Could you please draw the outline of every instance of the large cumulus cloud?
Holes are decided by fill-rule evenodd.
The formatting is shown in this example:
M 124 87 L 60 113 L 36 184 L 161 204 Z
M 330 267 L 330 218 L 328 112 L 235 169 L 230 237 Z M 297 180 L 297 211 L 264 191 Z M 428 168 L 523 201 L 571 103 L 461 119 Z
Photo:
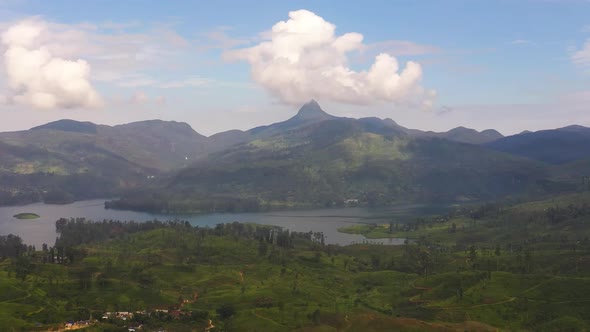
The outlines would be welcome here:
M 385 102 L 430 107 L 436 94 L 434 90 L 427 90 L 421 86 L 422 68 L 418 63 L 410 61 L 402 68 L 396 58 L 386 53 L 378 54 L 368 70 L 356 71 L 350 68 L 348 58 L 349 52 L 362 51 L 364 47 L 362 34 L 356 33 L 347 33 L 339 36 L 335 34 L 336 26 L 308 10 L 297 10 L 289 13 L 289 20 L 276 23 L 269 32 L 264 34 L 265 40 L 252 47 L 233 50 L 224 53 L 228 60 L 244 60 L 250 64 L 253 79 L 282 101 L 291 104 L 302 103 L 312 98 L 340 102 L 366 105 Z
M 48 24 L 40 20 L 34 19 L 28 19 L 14 24 L 6 29 L 2 35 L 2 42 L 5 47 L 4 57 L 5 71 L 10 92 L 6 98 L 9 102 L 43 109 L 66 108 L 92 108 L 101 105 L 101 98 L 90 82 L 90 65 L 86 61 L 81 59 L 71 60 L 62 58 L 53 54 L 44 42 L 51 33 Z

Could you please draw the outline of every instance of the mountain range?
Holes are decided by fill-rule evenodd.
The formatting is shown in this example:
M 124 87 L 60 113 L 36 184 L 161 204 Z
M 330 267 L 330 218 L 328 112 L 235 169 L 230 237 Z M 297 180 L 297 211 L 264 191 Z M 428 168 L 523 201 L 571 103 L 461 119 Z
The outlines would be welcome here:
M 579 126 L 525 133 L 507 137 L 492 129 L 481 131 L 460 127 L 441 133 L 406 128 L 389 119 L 369 118 L 352 119 L 333 116 L 325 112 L 315 100 L 304 104 L 295 116 L 285 121 L 244 131 L 233 130 L 206 137 L 193 130 L 188 124 L 155 120 L 112 126 L 66 120 L 56 121 L 24 131 L 0 133 L 0 204 L 13 204 L 37 201 L 62 202 L 86 198 L 122 196 L 121 200 L 110 204 L 115 207 L 174 212 L 267 208 L 297 206 L 325 206 L 353 199 L 372 204 L 387 204 L 394 201 L 445 202 L 500 198 L 510 195 L 539 195 L 549 191 L 573 190 L 578 184 L 580 174 L 585 174 L 585 160 L 590 159 L 590 129 Z

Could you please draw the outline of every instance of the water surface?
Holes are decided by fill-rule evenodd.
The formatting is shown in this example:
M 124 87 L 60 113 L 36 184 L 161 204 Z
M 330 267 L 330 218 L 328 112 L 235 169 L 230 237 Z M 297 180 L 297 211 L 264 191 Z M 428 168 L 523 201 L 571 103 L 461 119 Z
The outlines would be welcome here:
M 43 242 L 53 246 L 57 235 L 55 231 L 55 221 L 61 218 L 76 218 L 81 217 L 92 220 L 133 220 L 139 222 L 156 219 L 161 220 L 172 220 L 177 219 L 189 221 L 194 226 L 207 226 L 212 227 L 219 223 L 238 222 L 248 222 L 285 227 L 293 231 L 304 232 L 323 232 L 326 237 L 326 243 L 345 245 L 364 242 L 388 244 L 402 244 L 405 239 L 375 239 L 367 240 L 363 235 L 339 233 L 336 229 L 352 224 L 372 222 L 377 223 L 386 223 L 392 220 L 400 222 L 422 215 L 443 211 L 443 207 L 401 204 L 383 209 L 351 208 L 343 208 L 289 211 L 279 211 L 256 213 L 219 213 L 196 215 L 178 215 L 174 216 L 141 212 L 114 210 L 104 210 L 104 200 L 87 200 L 64 205 L 52 205 L 41 203 L 19 206 L 0 207 L 0 235 L 13 234 L 21 236 L 25 243 L 39 247 Z M 23 212 L 28 212 L 40 215 L 40 219 L 28 220 L 19 220 L 12 216 Z

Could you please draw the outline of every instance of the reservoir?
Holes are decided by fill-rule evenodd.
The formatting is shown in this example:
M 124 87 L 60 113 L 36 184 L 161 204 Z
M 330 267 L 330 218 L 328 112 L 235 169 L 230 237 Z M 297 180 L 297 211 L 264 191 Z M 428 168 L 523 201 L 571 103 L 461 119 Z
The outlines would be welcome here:
M 44 242 L 52 247 L 57 236 L 55 229 L 55 221 L 61 218 L 83 218 L 96 221 L 108 220 L 133 221 L 140 222 L 157 219 L 162 221 L 171 220 L 187 220 L 194 226 L 205 227 L 213 227 L 219 223 L 244 222 L 280 226 L 296 232 L 323 232 L 326 238 L 326 243 L 344 245 L 369 242 L 390 245 L 404 244 L 404 239 L 397 238 L 389 239 L 373 239 L 367 240 L 364 236 L 356 234 L 347 234 L 338 232 L 338 228 L 360 223 L 376 223 L 403 222 L 422 216 L 444 212 L 446 207 L 439 207 L 410 204 L 403 204 L 391 206 L 386 208 L 372 209 L 361 207 L 287 211 L 277 211 L 253 213 L 220 213 L 189 215 L 166 215 L 141 212 L 118 210 L 108 210 L 104 208 L 104 199 L 80 201 L 64 205 L 52 205 L 41 203 L 37 203 L 24 206 L 12 206 L 0 207 L 0 235 L 14 234 L 20 236 L 26 244 L 35 245 L 38 249 Z M 37 213 L 41 218 L 30 220 L 20 220 L 12 217 L 21 212 Z

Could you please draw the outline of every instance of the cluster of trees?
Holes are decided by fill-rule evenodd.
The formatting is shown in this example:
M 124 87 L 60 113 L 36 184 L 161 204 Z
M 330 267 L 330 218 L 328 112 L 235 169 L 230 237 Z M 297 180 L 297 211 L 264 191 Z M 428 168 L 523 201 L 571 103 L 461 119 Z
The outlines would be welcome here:
M 4 259 L 7 258 L 15 258 L 19 257 L 23 254 L 29 252 L 34 251 L 34 247 L 25 245 L 20 237 L 15 235 L 10 234 L 5 236 L 0 236 L 0 258 Z
M 168 227 L 173 228 L 191 228 L 190 224 L 186 221 L 164 221 L 155 220 L 143 222 L 112 220 L 105 220 L 97 222 L 83 218 L 60 218 L 56 223 L 56 230 L 59 236 L 56 240 L 55 247 L 73 247 L 85 243 L 99 242 L 138 232 Z
M 218 224 L 214 228 L 204 227 L 194 227 L 187 221 L 164 221 L 154 220 L 143 222 L 111 220 L 104 220 L 100 222 L 96 222 L 82 218 L 60 218 L 56 223 L 56 230 L 59 235 L 53 248 L 48 248 L 44 245 L 43 252 L 50 253 L 47 259 L 56 262 L 71 262 L 80 252 L 76 247 L 82 244 L 97 242 L 128 236 L 129 234 L 163 228 L 179 229 L 185 232 L 195 232 L 200 239 L 209 236 L 229 236 L 239 239 L 251 239 L 283 248 L 292 248 L 297 239 L 307 240 L 320 245 L 325 245 L 325 235 L 321 232 L 294 232 L 277 226 L 248 224 L 235 222 Z
M 548 222 L 552 224 L 557 224 L 566 220 L 589 216 L 590 214 L 590 205 L 586 204 L 578 205 L 570 204 L 565 207 L 560 207 L 559 205 L 546 209 L 545 216 Z
M 30 188 L 16 188 L 4 187 L 0 189 L 0 206 L 5 205 L 21 205 L 33 203 L 38 202 L 42 200 L 42 194 L 39 192 Z M 0 178 L 0 182 L 2 181 Z
M 9 275 L 14 272 L 16 277 L 24 280 L 34 269 L 34 261 L 36 254 L 36 247 L 24 244 L 21 238 L 15 235 L 10 234 L 5 236 L 0 236 L 0 261 L 6 259 L 10 259 L 9 270 Z

